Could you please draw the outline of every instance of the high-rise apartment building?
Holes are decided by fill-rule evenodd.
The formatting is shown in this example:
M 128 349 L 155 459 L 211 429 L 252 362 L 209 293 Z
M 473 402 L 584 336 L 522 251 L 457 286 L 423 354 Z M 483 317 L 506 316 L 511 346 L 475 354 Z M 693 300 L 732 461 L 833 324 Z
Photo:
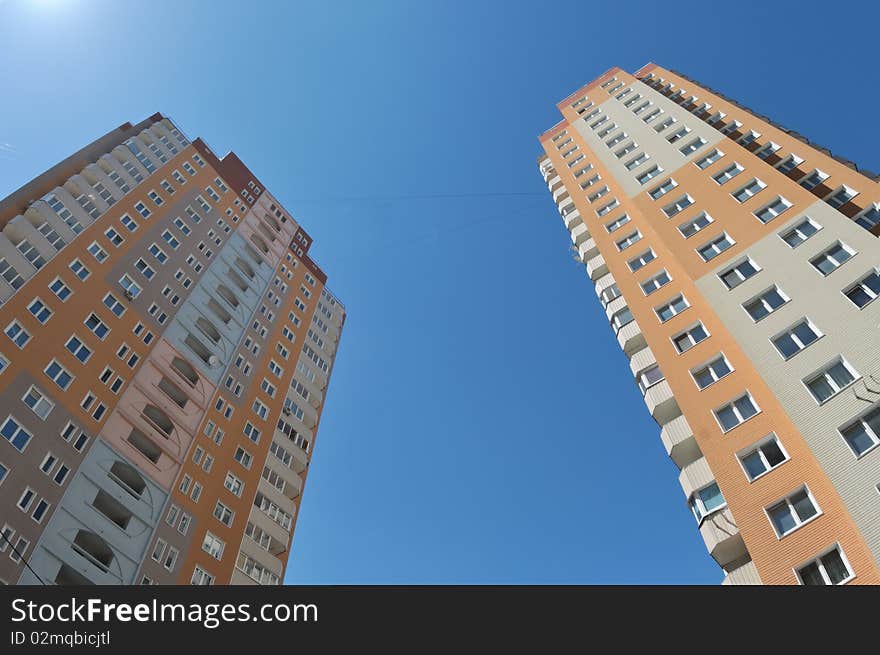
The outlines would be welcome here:
M 667 451 L 680 470 L 680 483 L 709 552 L 725 572 L 724 584 L 831 584 L 880 583 L 880 301 L 880 189 L 877 177 L 798 134 L 675 72 L 650 64 L 632 75 L 615 67 L 558 104 L 563 120 L 539 137 L 545 151 L 538 164 L 630 368 Z
M 0 435 L 0 580 L 9 584 L 279 584 L 283 578 L 300 500 L 345 313 L 342 304 L 325 288 L 326 276 L 309 256 L 310 237 L 248 168 L 231 152 L 220 159 L 199 139 L 191 143 L 169 119 L 158 113 L 136 125 L 125 124 L 80 150 L 0 202 Z

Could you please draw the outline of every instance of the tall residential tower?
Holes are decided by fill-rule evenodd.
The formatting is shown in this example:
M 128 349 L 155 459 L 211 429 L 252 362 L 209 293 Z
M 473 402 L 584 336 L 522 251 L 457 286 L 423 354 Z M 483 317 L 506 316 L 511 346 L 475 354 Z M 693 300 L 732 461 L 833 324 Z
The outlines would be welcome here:
M 615 67 L 558 104 L 563 120 L 539 138 L 545 151 L 538 164 L 650 413 L 659 425 L 663 446 L 680 470 L 679 480 L 709 552 L 725 572 L 724 584 L 813 584 L 880 583 L 880 301 L 880 188 L 876 177 L 798 134 L 677 73 L 650 64 L 632 75 Z
M 0 581 L 11 584 L 279 584 L 283 578 L 294 526 L 345 313 L 342 304 L 325 288 L 326 276 L 309 256 L 310 236 L 232 152 L 219 159 L 200 139 L 190 143 L 170 120 L 157 113 L 137 125 L 126 123 L 75 153 L 0 202 L 0 435 Z

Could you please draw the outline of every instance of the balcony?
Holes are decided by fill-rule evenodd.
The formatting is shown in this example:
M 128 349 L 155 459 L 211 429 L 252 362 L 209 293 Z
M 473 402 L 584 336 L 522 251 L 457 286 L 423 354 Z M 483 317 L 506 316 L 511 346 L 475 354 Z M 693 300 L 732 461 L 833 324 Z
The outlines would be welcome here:
M 560 198 L 558 203 L 558 207 L 560 214 L 564 217 L 574 209 L 574 202 L 572 198 L 565 192 Z
M 567 193 L 566 187 L 560 181 L 551 187 L 552 198 L 554 202 L 558 203 L 563 195 Z
M 567 214 L 563 214 L 563 218 L 566 229 L 571 231 L 578 223 L 583 224 L 581 216 L 578 210 L 572 205 L 572 209 Z
M 561 177 L 553 172 L 553 176 L 549 178 L 547 182 L 548 188 L 552 191 L 557 184 L 561 184 Z
M 571 238 L 574 245 L 578 246 L 586 240 L 590 238 L 590 234 L 586 226 L 583 222 L 575 224 L 571 229 Z
M 618 331 L 617 336 L 618 341 L 621 347 L 627 356 L 631 356 L 632 354 L 645 347 L 646 343 L 645 339 L 636 321 L 631 321 L 625 325 Z
M 644 399 L 649 411 L 658 424 L 662 426 L 670 421 L 675 417 L 681 415 L 681 411 L 679 407 L 667 380 L 664 379 L 648 388 L 645 394 Z
M 617 313 L 620 310 L 627 306 L 626 303 L 626 299 L 622 296 L 621 296 L 609 302 L 605 308 L 606 314 L 610 322 L 613 315 Z
M 749 560 L 748 562 L 728 572 L 722 581 L 722 585 L 763 585 L 753 561 Z
M 703 456 L 702 455 L 693 433 L 685 417 L 681 415 L 663 425 L 660 436 L 667 453 L 677 466 L 682 469 Z
M 608 288 L 613 285 L 616 281 L 612 274 L 609 273 L 596 280 L 595 284 L 595 288 L 597 296 L 601 297 L 602 293 Z
M 729 508 L 725 508 L 706 517 L 700 527 L 700 532 L 710 554 L 722 568 L 747 554 L 746 548 Z
M 633 376 L 637 376 L 638 374 L 656 363 L 656 359 L 650 348 L 646 347 L 634 353 L 630 359 L 630 366 Z M 622 300 L 622 298 L 618 298 L 609 305 L 615 304 L 617 301 Z
M 608 273 L 608 268 L 603 256 L 600 254 L 593 257 L 593 258 L 586 262 L 586 267 L 587 273 L 591 280 L 595 281 Z
M 700 533 L 710 554 L 722 568 L 735 561 L 749 555 L 729 507 L 726 506 L 704 517 L 699 526 Z M 715 478 L 704 457 L 701 457 L 682 469 L 679 480 L 686 497 L 690 498 L 696 491 L 714 482 Z
M 309 462 L 307 453 L 300 447 L 292 443 L 288 440 L 285 445 L 285 449 L 292 453 L 292 464 L 294 471 L 298 474 L 304 472 L 307 467 Z
M 589 238 L 578 246 L 578 252 L 580 257 L 583 262 L 586 262 L 596 256 L 599 252 L 594 239 Z

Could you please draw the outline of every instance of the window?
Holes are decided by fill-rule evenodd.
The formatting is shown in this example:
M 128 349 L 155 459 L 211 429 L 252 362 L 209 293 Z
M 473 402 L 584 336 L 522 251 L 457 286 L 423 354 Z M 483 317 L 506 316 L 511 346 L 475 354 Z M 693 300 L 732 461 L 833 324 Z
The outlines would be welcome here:
M 803 566 L 797 569 L 797 577 L 802 585 L 842 585 L 855 576 L 839 545 L 835 545 L 832 549 Z
M 202 549 L 218 561 L 221 560 L 225 547 L 225 543 L 209 531 L 205 535 L 202 546 Z
M 638 144 L 634 141 L 627 144 L 618 150 L 614 153 L 617 158 L 620 159 L 630 153 L 634 152 L 638 148 Z
M 753 446 L 737 455 L 740 462 L 749 480 L 753 481 L 790 459 L 787 453 L 783 448 L 776 435 L 772 433 Z
M 640 154 L 626 163 L 624 165 L 627 170 L 631 171 L 647 161 L 651 157 L 645 153 L 640 153 Z
M 234 512 L 229 508 L 220 502 L 217 502 L 213 514 L 220 522 L 228 527 L 232 525 L 234 518 Z
M 6 327 L 5 332 L 6 335 L 18 348 L 23 349 L 30 340 L 31 336 L 16 319 Z
M 52 359 L 44 370 L 44 373 L 59 386 L 62 390 L 66 390 L 74 378 L 71 374 L 54 359 Z
M 629 307 L 624 307 L 624 308 L 615 313 L 611 318 L 611 323 L 615 330 L 618 331 L 626 325 L 634 321 L 634 318 Z
M 717 149 L 714 149 L 703 157 L 694 162 L 696 166 L 702 170 L 704 170 L 724 156 L 723 152 Z
M 670 218 L 694 203 L 693 198 L 688 195 L 682 196 L 672 203 L 663 208 L 663 212 Z
M 821 226 L 816 223 L 809 217 L 806 217 L 793 227 L 779 235 L 790 247 L 795 248 L 805 241 L 820 230 Z
M 860 457 L 880 444 L 880 407 L 876 407 L 866 414 L 840 430 L 842 436 L 856 457 Z
M 819 515 L 819 509 L 808 488 L 805 486 L 791 494 L 776 504 L 766 509 L 767 514 L 777 534 L 780 538 L 790 533 L 808 521 Z
M 735 131 L 742 127 L 742 122 L 735 120 L 733 120 L 727 124 L 719 130 L 722 134 L 729 135 Z
M 110 329 L 96 314 L 92 313 L 84 320 L 84 325 L 96 335 L 99 339 L 103 340 L 110 331 Z
M 668 302 L 655 309 L 657 315 L 661 322 L 665 322 L 683 311 L 690 306 L 689 305 L 683 295 L 679 295 Z
M 104 262 L 109 256 L 107 252 L 96 242 L 91 243 L 87 249 L 90 254 L 100 263 Z
M 816 400 L 820 405 L 839 393 L 855 380 L 859 375 L 843 357 L 839 357 L 816 374 L 804 380 L 805 385 Z
M 151 212 L 144 203 L 139 201 L 135 205 L 135 209 L 141 216 L 145 218 L 150 218 Z
M 848 299 L 860 309 L 864 307 L 873 300 L 880 294 L 880 275 L 876 268 L 854 285 L 845 290 L 844 293 Z
M 759 409 L 748 392 L 733 401 L 715 410 L 714 414 L 723 432 L 728 432 L 757 414 Z
M 697 249 L 698 254 L 707 262 L 712 260 L 720 254 L 734 245 L 735 241 L 725 233 L 722 234 L 703 246 Z
M 239 446 L 234 453 L 234 459 L 247 469 L 249 469 L 252 461 L 252 455 Z
M 139 258 L 135 263 L 135 267 L 147 280 L 151 280 L 155 275 L 155 270 L 149 266 L 143 258 Z
M 757 322 L 783 305 L 791 299 L 775 285 L 757 297 L 743 304 L 743 307 L 753 320 Z
M 0 434 L 15 448 L 20 452 L 24 451 L 32 436 L 14 417 L 9 415 L 0 428 Z
M 22 398 L 22 402 L 30 408 L 41 420 L 45 420 L 51 412 L 54 407 L 54 403 L 48 398 L 36 387 L 32 385 Z
M 654 129 L 658 133 L 673 125 L 673 124 L 677 122 L 676 118 L 670 116 L 666 118 L 655 126 Z
M 653 293 L 668 283 L 671 279 L 666 270 L 664 270 L 656 275 L 651 277 L 640 285 L 644 294 L 647 296 Z
M 29 508 L 36 496 L 36 494 L 30 487 L 26 487 L 19 499 L 17 503 L 17 507 L 23 512 L 27 512 Z
M 665 181 L 661 184 L 648 192 L 650 196 L 653 200 L 657 200 L 673 189 L 678 186 L 677 182 L 671 178 Z
M 616 198 L 611 201 L 605 205 L 596 210 L 597 216 L 601 217 L 605 215 L 611 211 L 620 204 Z
M 744 147 L 752 143 L 762 135 L 754 130 L 750 130 L 736 141 L 736 142 Z
M 642 173 L 637 176 L 636 179 L 639 183 L 639 184 L 643 185 L 662 173 L 664 170 L 657 165 L 654 165 Z
M 120 317 L 125 313 L 125 307 L 113 294 L 109 293 L 103 298 L 103 303 L 115 316 Z
M 705 212 L 701 212 L 692 219 L 678 226 L 678 229 L 685 238 L 689 238 L 710 224 L 715 221 L 710 215 Z
M 731 194 L 738 202 L 743 203 L 748 200 L 766 187 L 764 182 L 754 177 L 752 180 Z
M 808 190 L 812 190 L 826 180 L 830 176 L 818 169 L 814 169 L 813 171 L 802 178 L 798 183 L 804 188 Z
M 656 258 L 656 255 L 652 249 L 649 249 L 628 262 L 628 265 L 633 273 L 643 267 Z
M 696 151 L 707 143 L 705 139 L 701 137 L 697 137 L 689 142 L 684 146 L 679 149 L 682 155 L 688 156 Z M 686 128 L 689 133 L 690 130 Z
M 622 251 L 639 241 L 643 237 L 639 231 L 635 231 L 617 242 L 616 245 L 619 251 Z
M 844 185 L 834 192 L 825 198 L 825 202 L 834 208 L 839 208 L 854 198 L 858 193 L 858 192 Z
M 116 231 L 116 229 L 111 227 L 105 231 L 105 235 L 114 247 L 118 247 L 124 242 L 124 238 Z
M 224 487 L 234 495 L 240 497 L 242 493 L 244 485 L 243 481 L 230 472 L 228 472 L 224 482 Z
M 792 206 L 788 200 L 778 195 L 774 200 L 753 213 L 764 224 L 768 223 Z
M 665 378 L 659 366 L 655 364 L 642 372 L 637 377 L 638 386 L 644 396 L 648 388 L 664 380 Z
M 167 262 L 168 258 L 167 254 L 155 243 L 153 243 L 149 246 L 148 250 L 156 259 L 161 265 Z
M 63 302 L 72 294 L 71 290 L 64 282 L 61 278 L 56 277 L 48 286 L 51 291 Z
M 769 142 L 754 152 L 754 154 L 761 159 L 765 159 L 771 155 L 779 150 L 781 146 L 773 142 Z
M 818 271 L 827 276 L 857 253 L 841 242 L 837 242 L 832 247 L 810 260 L 810 262 Z
M 169 244 L 171 248 L 176 250 L 180 244 L 179 240 L 168 230 L 164 230 L 161 236 L 165 242 Z
M 735 162 L 734 163 L 721 170 L 720 172 L 713 176 L 713 180 L 719 185 L 723 185 L 731 179 L 739 174 L 744 170 L 743 166 Z
M 626 214 L 623 215 L 607 224 L 605 225 L 606 229 L 609 233 L 613 232 L 621 227 L 630 221 L 630 217 Z
M 775 166 L 779 171 L 783 173 L 787 173 L 803 162 L 804 160 L 796 155 L 793 154 L 788 157 L 780 162 Z
M 69 265 L 70 270 L 75 274 L 75 276 L 81 280 L 85 280 L 89 277 L 91 273 L 89 269 L 83 265 L 79 259 L 74 259 Z
M 689 500 L 689 505 L 699 525 L 710 514 L 722 509 L 726 506 L 726 502 L 716 482 L 714 482 L 696 491 Z
M 672 338 L 673 343 L 679 353 L 683 353 L 702 341 L 706 339 L 709 335 L 701 322 L 699 322 L 686 330 L 678 334 Z
M 872 203 L 863 211 L 853 218 L 856 223 L 865 229 L 870 230 L 880 223 L 880 203 Z
M 215 578 L 216 577 L 210 574 L 198 565 L 196 565 L 191 579 L 191 585 L 200 586 L 208 586 L 213 585 Z M 187 167 L 187 164 L 183 165 Z
M 705 365 L 690 372 L 697 386 L 700 390 L 704 389 L 725 376 L 732 372 L 733 369 L 722 353 Z
M 762 269 L 752 260 L 748 258 L 719 274 L 719 277 L 728 289 L 733 289 L 741 283 L 757 274 Z
M 799 352 L 813 343 L 823 335 L 808 319 L 803 319 L 799 322 L 771 340 L 774 345 L 784 359 L 789 359 Z

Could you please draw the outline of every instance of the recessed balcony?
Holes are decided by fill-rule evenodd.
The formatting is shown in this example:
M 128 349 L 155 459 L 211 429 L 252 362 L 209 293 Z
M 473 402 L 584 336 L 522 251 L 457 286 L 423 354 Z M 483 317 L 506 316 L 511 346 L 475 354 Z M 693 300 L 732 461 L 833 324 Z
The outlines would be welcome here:
M 592 237 L 582 242 L 578 247 L 578 252 L 580 257 L 583 262 L 586 262 L 596 256 L 599 252 L 595 241 Z
M 661 430 L 660 436 L 667 453 L 677 466 L 682 469 L 703 456 L 696 441 L 692 430 L 685 417 L 681 415 L 664 424 Z
M 595 256 L 586 262 L 586 267 L 587 273 L 591 280 L 596 280 L 604 275 L 608 273 L 608 268 L 603 256 L 600 254 Z

